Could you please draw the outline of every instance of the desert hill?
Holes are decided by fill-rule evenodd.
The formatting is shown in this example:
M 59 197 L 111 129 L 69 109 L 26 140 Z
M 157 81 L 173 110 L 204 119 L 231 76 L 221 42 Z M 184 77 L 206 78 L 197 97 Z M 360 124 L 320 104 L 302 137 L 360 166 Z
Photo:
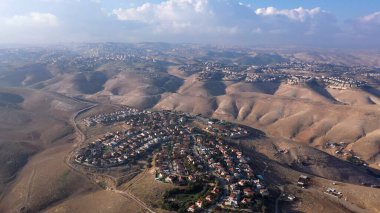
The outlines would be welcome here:
M 380 63 L 378 59 L 379 57 L 379 53 L 374 51 L 366 52 L 355 50 L 350 50 L 342 52 L 343 51 L 336 51 L 332 50 L 328 51 L 312 50 L 306 50 L 304 51 L 280 51 L 284 56 L 291 59 L 295 59 L 304 61 L 309 62 L 315 62 L 332 63 L 346 65 L 360 65 L 373 66 L 380 67 Z
M 66 85 L 75 85 L 83 82 L 76 82 L 71 78 L 69 83 L 62 81 L 54 82 L 43 89 L 49 91 L 53 90 L 98 101 L 112 102 L 139 108 L 145 108 L 170 109 L 200 114 L 243 123 L 260 129 L 274 136 L 278 136 L 294 140 L 322 150 L 323 145 L 327 142 L 344 142 L 350 144 L 365 140 L 369 147 L 375 147 L 379 139 L 376 130 L 380 128 L 380 113 L 378 105 L 379 99 L 375 89 L 368 91 L 364 89 L 354 89 L 340 90 L 325 88 L 315 83 L 311 83 L 304 85 L 288 85 L 284 83 L 247 83 L 228 81 L 198 81 L 194 75 L 188 77 L 161 73 L 153 76 L 128 72 L 121 72 L 113 77 L 109 76 L 103 85 L 104 89 L 91 94 L 84 93 L 75 86 L 70 86 L 68 90 L 64 89 Z M 365 152 L 357 150 L 354 145 L 352 151 L 372 165 L 378 164 L 379 153 L 375 152 Z
M 225 82 L 217 81 L 199 81 L 194 77 L 196 76 L 192 76 L 185 80 L 185 81 L 183 85 L 176 91 L 175 92 L 180 94 L 182 95 L 189 96 L 210 97 L 224 95 L 226 92 L 226 87 L 227 87 Z
M 262 93 L 272 95 L 279 90 L 280 83 L 271 83 L 273 82 L 267 83 L 260 82 L 250 83 L 239 82 L 237 83 L 232 84 L 226 88 L 226 92 L 229 94 L 231 94 L 236 93 L 236 94 L 240 93 L 251 92 Z
M 65 165 L 65 158 L 71 150 L 75 138 L 72 120 L 76 112 L 89 106 L 89 100 L 100 105 L 93 113 L 103 112 L 110 105 L 117 108 L 123 105 L 144 109 L 166 109 L 199 114 L 239 123 L 258 129 L 266 133 L 266 137 L 261 139 L 240 141 L 246 149 L 252 151 L 252 159 L 258 156 L 273 167 L 280 177 L 276 181 L 295 179 L 302 173 L 307 174 L 318 180 L 320 190 L 306 192 L 300 205 L 314 200 L 324 208 L 316 208 L 322 211 L 340 210 L 341 204 L 324 197 L 321 189 L 334 181 L 339 181 L 341 190 L 346 190 L 348 197 L 368 209 L 378 211 L 376 200 L 379 195 L 372 190 L 367 203 L 355 197 L 351 187 L 364 193 L 369 187 L 359 186 L 363 182 L 378 183 L 380 159 L 380 92 L 378 86 L 337 90 L 312 81 L 304 84 L 292 85 L 281 82 L 259 82 L 251 83 L 234 81 L 198 80 L 196 74 L 179 71 L 177 64 L 202 64 L 206 59 L 215 62 L 235 63 L 250 66 L 274 64 L 299 60 L 303 61 L 352 65 L 367 65 L 380 66 L 375 54 L 346 52 L 343 56 L 335 52 L 304 51 L 276 51 L 269 53 L 262 51 L 253 52 L 198 49 L 177 48 L 173 45 L 162 44 L 159 49 L 146 51 L 144 57 L 137 57 L 131 49 L 134 45 L 120 46 L 111 43 L 103 45 L 88 44 L 92 49 L 77 47 L 87 57 L 83 63 L 49 63 L 22 64 L 11 68 L 0 64 L 0 194 L 0 212 L 71 212 L 75 211 L 86 212 L 100 211 L 121 212 L 133 212 L 137 209 L 143 211 L 130 199 L 109 191 L 105 191 Z M 349 162 L 348 158 L 327 145 L 327 143 L 344 144 L 343 151 L 362 161 L 359 166 Z M 125 60 L 115 62 L 108 59 L 115 51 L 124 54 Z M 91 61 L 93 54 L 100 54 L 101 62 Z M 155 48 L 157 44 L 145 43 L 136 46 Z M 298 208 L 309 212 L 313 207 L 302 207 Z M 107 55 L 101 55 L 102 47 Z M 370 167 L 363 166 L 364 162 Z
M 375 105 L 379 105 L 380 103 L 380 97 L 377 93 L 374 94 L 368 91 L 359 89 L 357 90 L 344 90 L 346 91 L 332 89 L 328 89 L 328 91 L 334 98 L 340 102 L 350 105 L 371 105 L 371 104 Z
M 0 162 L 1 177 L 0 187 L 2 193 L 5 185 L 14 179 L 16 174 L 27 162 L 28 158 L 44 149 L 61 143 L 67 140 L 69 135 L 73 133 L 73 129 L 69 123 L 70 117 L 75 111 L 86 105 L 85 103 L 81 103 L 63 96 L 52 93 L 20 88 L 2 88 L 0 91 L 0 113 L 2 120 L 0 123 L 0 139 L 1 155 Z
M 30 65 L 26 65 L 15 69 L 10 72 L 8 72 L 0 78 L 0 84 L 4 86 L 29 86 L 49 79 L 53 77 L 52 73 L 47 69 L 46 65 L 42 64 L 32 64 Z
M 269 137 L 253 141 L 244 141 L 243 143 L 248 149 L 252 148 L 256 151 L 284 166 L 300 172 L 320 177 L 331 180 L 361 185 L 360 184 L 367 181 L 369 182 L 376 183 L 378 179 L 367 173 L 365 169 L 346 162 L 324 152 L 313 148 L 305 144 L 300 144 L 290 140 L 278 137 Z M 286 150 L 286 152 L 278 152 L 282 150 Z
M 360 150 L 364 143 L 369 147 L 376 147 L 379 139 L 376 130 L 380 128 L 379 119 L 380 115 L 378 90 L 373 88 L 338 90 L 324 87 L 314 82 L 310 82 L 304 85 L 290 85 L 283 83 L 248 83 L 229 81 L 200 81 L 196 79 L 196 75 L 185 76 L 180 73 L 172 66 L 168 72 L 142 72 L 120 71 L 103 67 L 99 71 L 84 73 L 66 73 L 45 81 L 42 90 L 51 91 L 107 103 L 116 103 L 141 108 L 171 109 L 205 115 L 243 123 L 260 129 L 269 134 L 293 140 L 327 152 L 322 147 L 327 142 L 343 142 L 353 144 L 360 141 L 359 145 L 352 146 L 352 151 L 372 166 L 376 166 L 379 162 L 379 152 L 364 152 Z
M 46 150 L 34 155 L 33 157 L 29 159 L 28 164 L 22 169 L 13 182 L 11 187 L 4 196 L 0 203 L 0 212 L 38 212 L 43 210 L 70 197 L 93 192 L 98 189 L 98 187 L 90 183 L 87 179 L 71 170 L 64 164 L 64 159 L 71 148 L 71 144 L 64 144 Z

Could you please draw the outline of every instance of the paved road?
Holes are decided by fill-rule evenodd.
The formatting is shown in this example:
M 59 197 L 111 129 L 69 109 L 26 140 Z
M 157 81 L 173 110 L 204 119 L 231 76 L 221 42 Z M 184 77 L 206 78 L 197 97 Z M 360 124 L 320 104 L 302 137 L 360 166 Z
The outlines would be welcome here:
M 73 114 L 70 119 L 70 122 L 74 128 L 76 134 L 79 134 L 79 141 L 75 144 L 74 144 L 73 148 L 65 158 L 64 161 L 65 164 L 74 171 L 82 175 L 84 175 L 82 172 L 73 165 L 72 164 L 71 160 L 73 155 L 74 155 L 76 148 L 77 147 L 81 145 L 86 139 L 86 137 L 82 131 L 80 129 L 75 121 L 75 120 L 80 114 L 97 106 L 97 104 L 95 104 L 80 110 Z M 88 178 L 87 175 L 86 178 Z

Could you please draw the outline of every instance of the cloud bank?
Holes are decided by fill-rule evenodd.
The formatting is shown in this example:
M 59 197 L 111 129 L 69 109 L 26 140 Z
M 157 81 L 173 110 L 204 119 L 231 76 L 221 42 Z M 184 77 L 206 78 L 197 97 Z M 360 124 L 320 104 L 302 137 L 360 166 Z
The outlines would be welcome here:
M 284 16 L 292 20 L 303 22 L 307 19 L 312 19 L 316 16 L 322 13 L 321 9 L 319 7 L 311 9 L 305 9 L 301 7 L 293 9 L 288 9 L 280 10 L 273 7 L 268 7 L 266 8 L 259 8 L 255 10 L 256 15 L 265 16 Z
M 31 12 L 31 13 L 24 15 L 15 15 L 9 18 L 5 18 L 5 24 L 12 27 L 26 27 L 30 26 L 41 27 L 53 27 L 58 25 L 58 20 L 56 16 L 50 13 L 45 13 Z
M 325 37 L 326 29 L 334 31 L 336 20 L 331 14 L 318 8 L 305 9 L 301 7 L 292 9 L 279 9 L 272 7 L 254 9 L 251 5 L 230 1 L 217 0 L 213 1 L 201 0 L 169 0 L 156 4 L 146 3 L 136 7 L 128 8 L 118 8 L 113 10 L 113 13 L 118 20 L 128 23 L 137 23 L 144 26 L 147 34 L 152 34 L 160 38 L 166 37 L 173 41 L 206 42 L 221 42 L 242 44 L 251 44 L 278 45 L 283 44 L 294 45 L 300 42 L 305 44 L 318 37 Z
M 23 8 L 22 0 L 3 0 L 0 5 L 0 26 L 4 32 L 0 36 L 1 42 L 16 42 L 20 41 L 39 42 L 75 42 L 112 41 L 133 42 L 150 41 L 206 43 L 269 46 L 302 46 L 325 47 L 380 47 L 380 16 L 380 11 L 353 18 L 349 20 L 342 20 L 331 12 L 319 7 L 306 8 L 302 6 L 293 8 L 279 8 L 269 5 L 265 7 L 257 7 L 253 4 L 249 4 L 231 0 L 171 0 L 150 2 L 130 1 L 126 3 L 116 0 L 81 0 L 31 0 L 31 8 Z

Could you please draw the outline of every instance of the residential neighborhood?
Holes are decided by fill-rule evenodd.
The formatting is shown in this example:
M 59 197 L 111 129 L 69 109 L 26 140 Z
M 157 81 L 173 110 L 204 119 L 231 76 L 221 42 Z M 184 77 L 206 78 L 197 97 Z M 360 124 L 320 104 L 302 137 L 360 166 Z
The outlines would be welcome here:
M 356 67 L 349 67 L 330 64 L 316 63 L 287 62 L 262 66 L 230 65 L 228 64 L 209 62 L 204 63 L 183 65 L 178 69 L 188 74 L 193 74 L 197 73 L 197 79 L 201 81 L 213 80 L 243 82 L 249 83 L 260 82 L 267 82 L 279 83 L 284 82 L 291 85 L 302 85 L 311 81 L 316 81 L 322 86 L 334 89 L 344 90 L 358 88 L 367 86 L 366 78 L 371 78 L 377 75 L 373 68 L 360 66 Z M 360 74 L 359 79 L 357 74 Z
M 155 172 L 155 180 L 180 186 L 187 186 L 193 184 L 201 184 L 207 188 L 200 198 L 185 208 L 190 212 L 196 212 L 210 208 L 224 208 L 232 210 L 252 209 L 255 201 L 270 195 L 263 177 L 257 174 L 249 158 L 239 149 L 227 141 L 246 137 L 252 133 L 246 127 L 225 121 L 212 118 L 208 119 L 198 116 L 192 116 L 185 113 L 170 111 L 151 111 L 147 110 L 141 111 L 131 108 L 123 108 L 122 110 L 97 115 L 85 118 L 82 122 L 89 128 L 99 125 L 110 125 L 117 122 L 123 122 L 130 127 L 122 131 L 110 132 L 89 143 L 77 151 L 74 160 L 76 164 L 96 168 L 107 168 L 130 165 L 139 160 L 146 159 L 150 156 L 153 157 Z

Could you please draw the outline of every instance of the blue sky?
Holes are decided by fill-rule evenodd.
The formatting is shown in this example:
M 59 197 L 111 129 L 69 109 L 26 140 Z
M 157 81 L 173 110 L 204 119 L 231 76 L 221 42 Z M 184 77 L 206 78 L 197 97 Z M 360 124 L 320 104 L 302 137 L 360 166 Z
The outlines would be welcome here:
M 164 0 L 33 0 L 0 0 L 0 43 L 4 44 L 19 43 L 93 42 L 113 41 L 128 42 L 156 41 L 163 42 L 186 42 L 212 44 L 235 44 L 243 46 L 304 47 L 361 48 L 380 48 L 380 5 L 380 1 L 374 0 Z

